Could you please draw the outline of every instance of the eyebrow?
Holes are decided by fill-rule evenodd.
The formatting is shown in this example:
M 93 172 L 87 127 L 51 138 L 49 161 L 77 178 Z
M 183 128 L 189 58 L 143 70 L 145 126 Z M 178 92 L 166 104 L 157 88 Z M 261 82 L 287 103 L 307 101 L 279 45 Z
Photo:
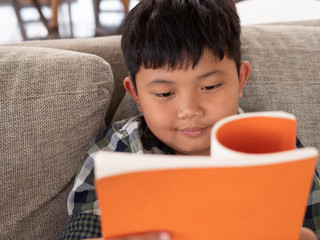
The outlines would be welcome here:
M 174 84 L 174 82 L 169 80 L 161 79 L 156 79 L 147 84 L 150 86 L 153 85 L 162 84 L 171 85 L 169 84 Z
M 214 75 L 220 72 L 221 71 L 214 69 L 216 70 L 213 70 L 197 77 L 198 80 L 200 80 L 207 77 Z
M 168 85 L 175 84 L 175 82 L 169 80 L 163 79 L 155 79 L 148 83 L 148 87 L 149 86 L 160 84 L 163 84 Z M 211 76 L 220 72 L 219 70 L 214 70 L 210 71 L 201 75 L 196 78 L 198 80 L 200 80 L 205 78 Z

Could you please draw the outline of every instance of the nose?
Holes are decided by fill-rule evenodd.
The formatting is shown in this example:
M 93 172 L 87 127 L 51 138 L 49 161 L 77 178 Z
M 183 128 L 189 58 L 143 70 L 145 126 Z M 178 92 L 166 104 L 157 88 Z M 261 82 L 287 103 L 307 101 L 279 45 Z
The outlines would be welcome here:
M 196 118 L 201 117 L 204 115 L 204 110 L 201 105 L 197 99 L 189 96 L 183 99 L 181 99 L 181 103 L 178 109 L 177 115 L 178 119 L 192 119 Z

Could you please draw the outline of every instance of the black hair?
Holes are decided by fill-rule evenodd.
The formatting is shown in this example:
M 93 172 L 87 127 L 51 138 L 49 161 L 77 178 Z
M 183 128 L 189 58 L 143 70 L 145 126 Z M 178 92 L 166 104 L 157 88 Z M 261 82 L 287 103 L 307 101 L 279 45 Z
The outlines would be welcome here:
M 128 14 L 124 20 L 122 28 L 122 36 L 121 45 L 126 65 L 133 83 L 135 84 L 135 77 L 141 66 L 155 69 L 167 66 L 171 69 L 191 66 L 195 67 L 198 63 L 206 47 L 214 54 L 222 60 L 225 54 L 236 62 L 238 73 L 241 59 L 240 45 L 241 47 L 240 36 L 241 31 L 239 18 L 233 0 L 141 0 Z

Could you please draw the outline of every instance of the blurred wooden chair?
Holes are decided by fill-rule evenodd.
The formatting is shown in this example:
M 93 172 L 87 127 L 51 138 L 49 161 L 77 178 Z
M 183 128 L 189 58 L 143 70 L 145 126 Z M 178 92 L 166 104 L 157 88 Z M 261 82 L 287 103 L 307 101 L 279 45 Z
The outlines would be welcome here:
M 27 35 L 25 24 L 32 22 L 41 21 L 46 29 L 48 33 L 47 38 L 59 38 L 58 23 L 58 8 L 61 0 L 12 0 L 13 5 L 16 15 L 23 40 L 31 40 Z M 22 9 L 27 7 L 35 7 L 38 13 L 40 18 L 37 20 L 33 20 L 27 21 L 23 19 L 21 13 Z M 51 9 L 52 14 L 50 19 L 46 18 L 43 13 L 43 8 L 45 5 Z M 70 2 L 73 0 L 62 0 L 64 2 L 68 3 L 70 19 L 71 22 Z M 72 28 L 71 31 L 71 36 L 72 34 Z
M 42 22 L 47 29 L 49 29 L 49 27 L 46 18 L 45 18 L 41 9 L 41 6 L 38 0 L 30 0 L 30 3 L 27 2 L 29 1 L 12 0 L 12 2 L 16 15 L 21 33 L 23 40 L 28 40 L 28 35 L 27 37 L 25 26 L 26 22 L 25 21 L 22 17 L 21 14 L 21 10 L 25 7 L 29 6 L 31 4 L 36 8 L 39 14 L 41 22 Z
M 44 15 L 42 10 L 43 6 L 48 5 L 46 6 L 51 7 L 50 4 L 52 5 L 58 3 L 59 0 L 28 0 L 30 1 L 24 0 L 12 0 L 12 2 L 16 15 L 21 33 L 23 40 L 29 40 L 31 39 L 27 36 L 25 24 L 32 22 L 41 21 L 44 26 L 47 30 L 48 32 L 48 36 L 51 35 L 57 36 L 58 35 L 57 26 L 57 19 L 55 24 L 50 23 L 51 19 L 47 19 Z M 21 13 L 22 9 L 28 7 L 35 7 L 39 15 L 40 19 L 38 20 L 24 20 L 22 17 Z M 52 17 L 57 16 L 57 6 L 56 8 L 52 13 Z
M 61 0 L 51 0 L 51 8 L 52 12 L 51 25 L 52 28 L 57 28 L 58 26 L 58 8 L 60 1 Z
M 101 24 L 99 16 L 102 11 L 100 8 L 100 4 L 102 0 L 93 0 L 93 4 L 95 20 L 96 30 L 96 36 L 103 35 L 105 35 L 102 33 L 101 35 L 100 32 L 104 32 L 102 30 L 103 28 Z M 129 11 L 130 0 L 121 0 L 125 14 L 127 14 Z

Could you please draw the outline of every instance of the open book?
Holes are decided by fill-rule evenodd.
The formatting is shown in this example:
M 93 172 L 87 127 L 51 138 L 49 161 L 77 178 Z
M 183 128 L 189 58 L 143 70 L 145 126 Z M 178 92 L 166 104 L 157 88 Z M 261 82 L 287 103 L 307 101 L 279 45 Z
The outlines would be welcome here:
M 249 113 L 228 117 L 216 123 L 212 130 L 211 156 L 185 156 L 138 154 L 107 152 L 99 152 L 95 157 L 95 185 L 101 213 L 101 227 L 104 238 L 162 230 L 168 231 L 174 240 L 183 240 L 266 239 L 297 239 L 302 225 L 317 160 L 318 152 L 315 148 L 296 149 L 296 121 L 293 115 L 282 112 L 260 112 L 258 113 Z

